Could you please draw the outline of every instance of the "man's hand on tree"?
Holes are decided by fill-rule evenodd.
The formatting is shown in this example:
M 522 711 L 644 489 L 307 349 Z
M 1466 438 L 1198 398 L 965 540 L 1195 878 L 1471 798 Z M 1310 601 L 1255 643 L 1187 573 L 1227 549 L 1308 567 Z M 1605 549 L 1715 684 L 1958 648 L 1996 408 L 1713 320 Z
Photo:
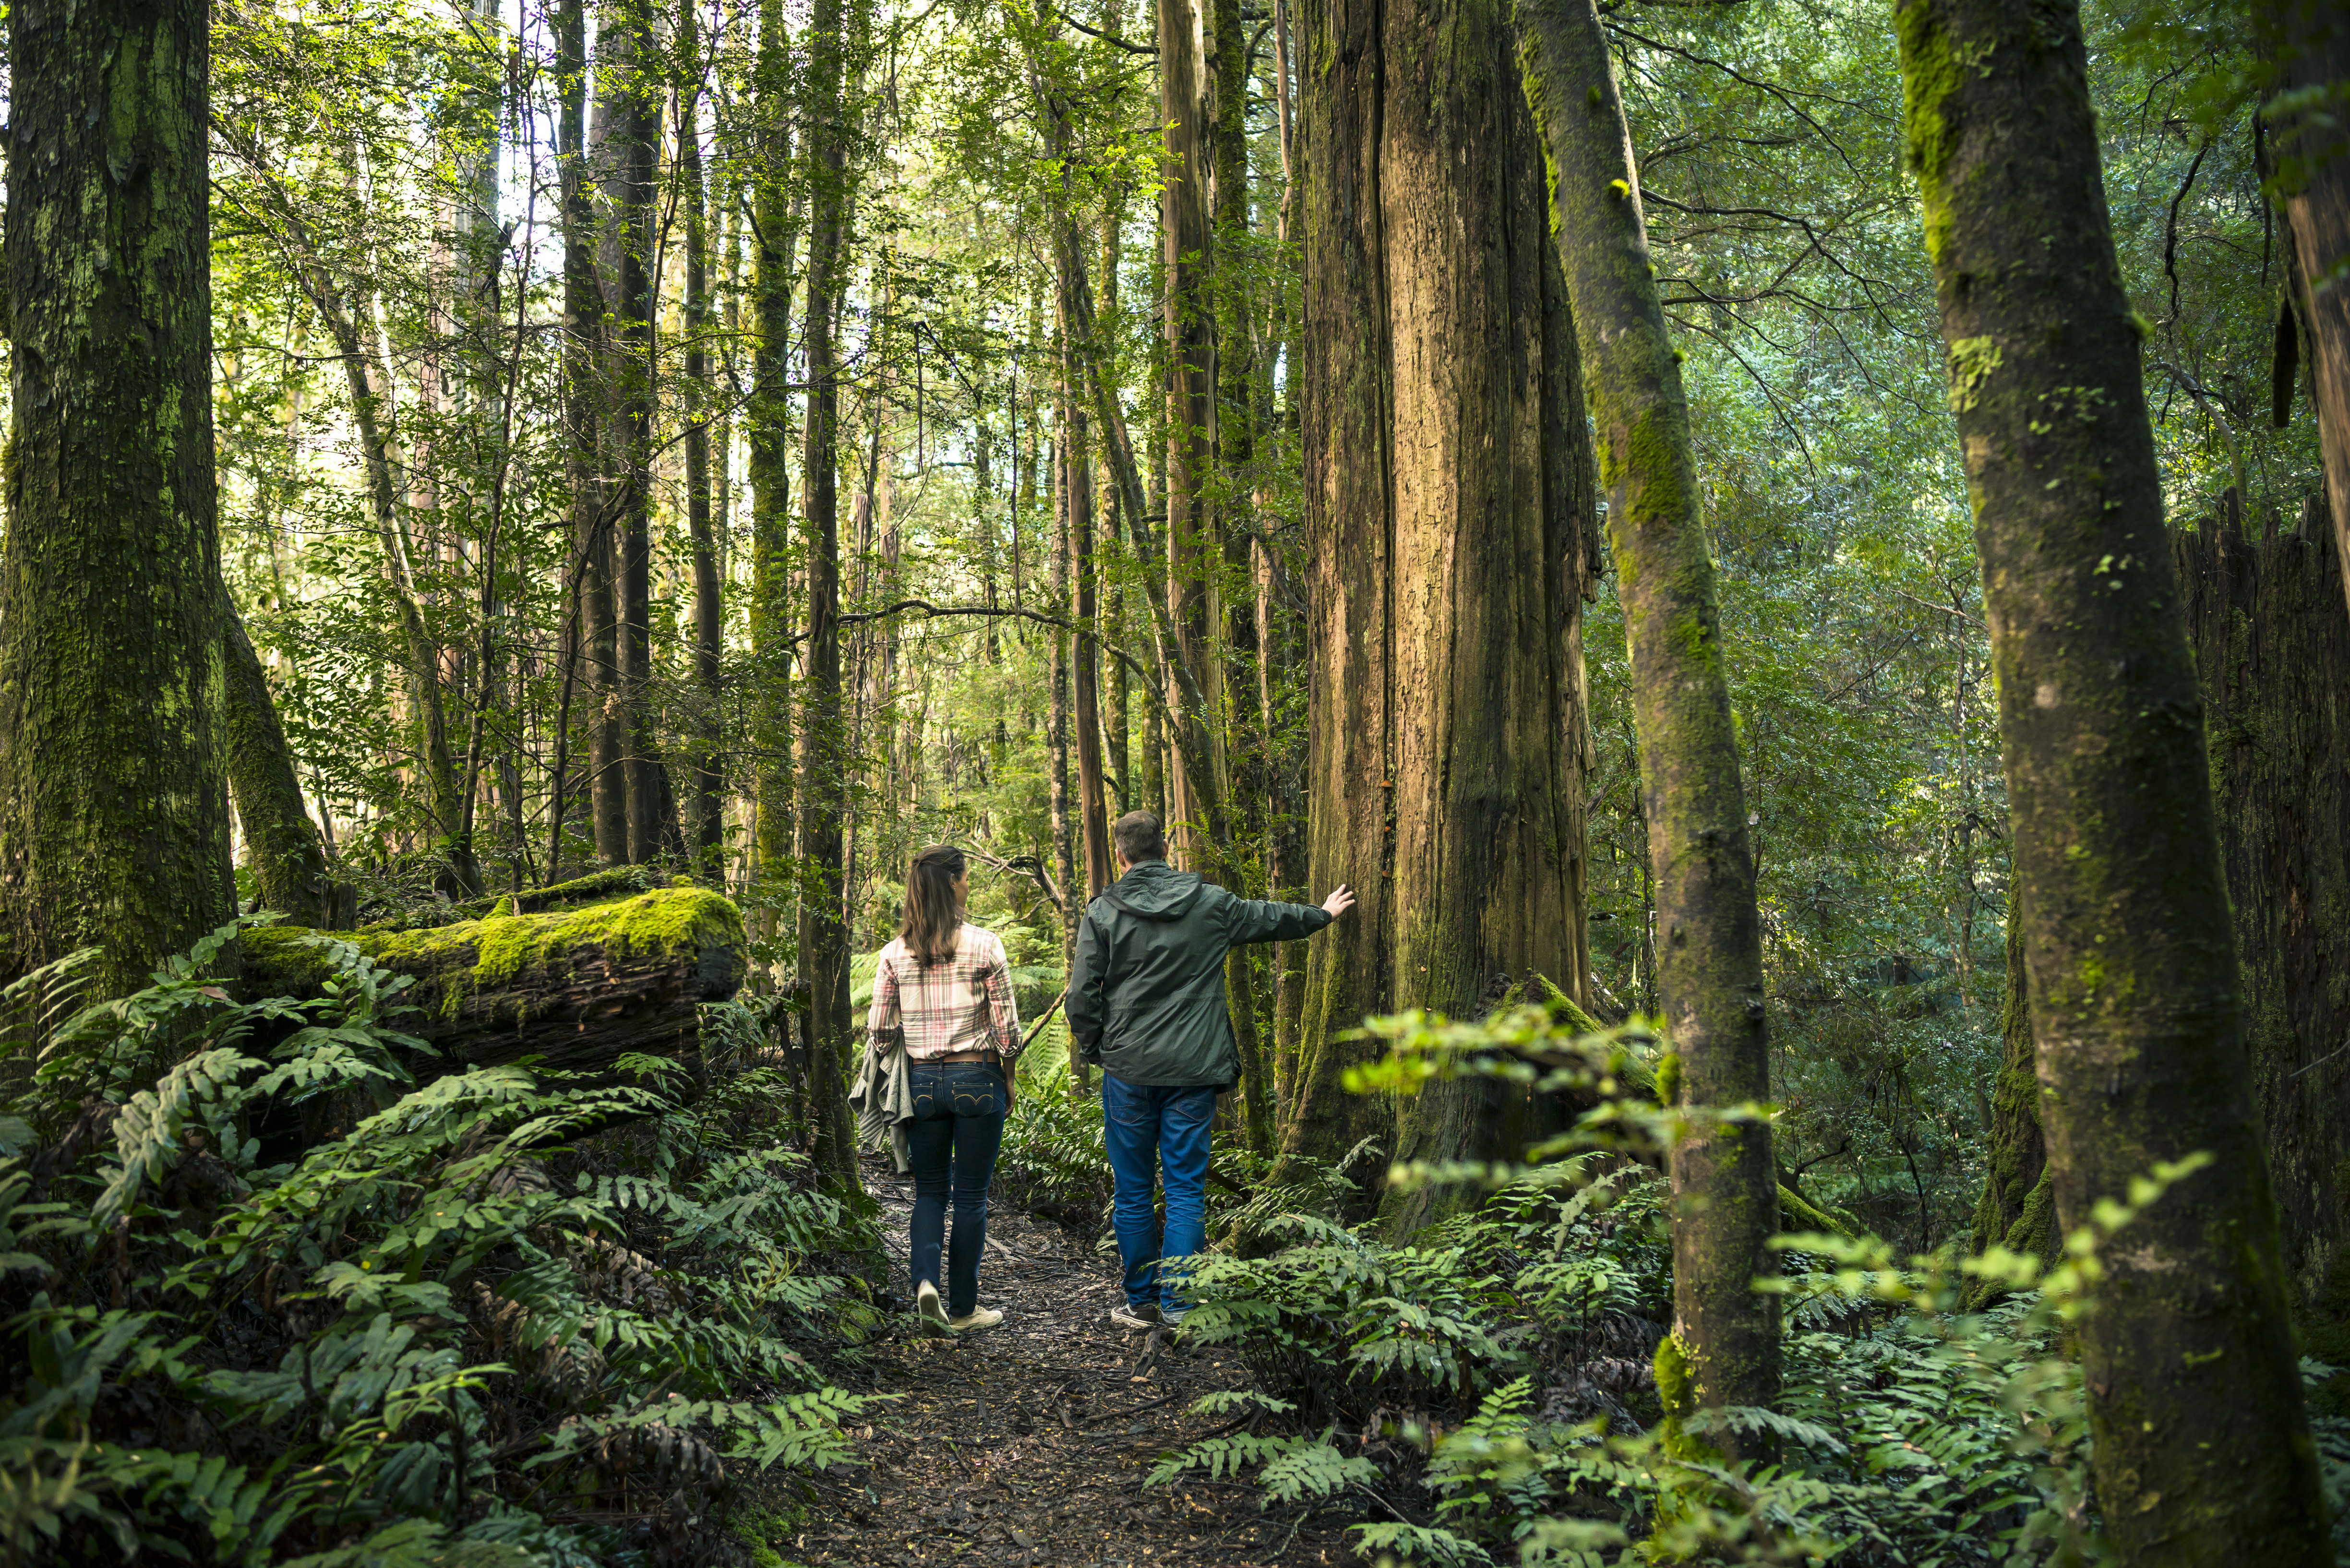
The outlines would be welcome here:
M 1342 885 L 1332 892 L 1322 903 L 1321 908 L 1334 919 L 1343 915 L 1356 904 L 1356 896 L 1350 887 Z

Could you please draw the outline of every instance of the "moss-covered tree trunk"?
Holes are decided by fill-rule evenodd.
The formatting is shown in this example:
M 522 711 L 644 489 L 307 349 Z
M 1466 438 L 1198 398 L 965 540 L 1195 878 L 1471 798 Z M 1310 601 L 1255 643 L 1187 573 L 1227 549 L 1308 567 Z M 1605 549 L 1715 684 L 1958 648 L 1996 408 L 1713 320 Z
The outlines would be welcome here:
M 690 3 L 679 11 L 678 54 L 685 71 L 678 91 L 678 168 L 685 230 L 685 271 L 681 321 L 685 337 L 683 462 L 694 593 L 693 649 L 698 705 L 695 724 L 700 742 L 691 759 L 691 796 L 686 815 L 689 853 L 697 876 L 723 885 L 723 779 L 719 745 L 723 730 L 723 614 L 720 557 L 712 527 L 708 335 L 712 326 L 709 268 L 709 202 L 701 140 L 702 65 L 696 14 Z
M 847 238 L 849 125 L 844 103 L 844 0 L 817 0 L 808 31 L 809 243 L 804 353 L 808 389 L 802 455 L 802 549 L 806 583 L 797 851 L 801 864 L 798 933 L 800 971 L 811 995 L 806 1027 L 813 1157 L 825 1174 L 853 1189 L 858 1182 L 853 1133 L 847 1115 L 846 1066 L 850 1043 L 848 938 L 844 909 L 844 822 L 851 757 L 844 701 L 839 624 L 839 538 L 837 483 L 838 392 L 835 318 L 842 288 L 839 263 Z
M 745 933 L 733 903 L 710 890 L 678 885 L 570 908 L 507 914 L 515 900 L 502 898 L 485 917 L 411 931 L 371 929 L 328 935 L 416 982 L 400 998 L 419 1011 L 394 1022 L 442 1053 L 448 1065 L 472 1068 L 529 1061 L 554 1070 L 599 1072 L 628 1053 L 679 1059 L 698 1073 L 698 1008 L 733 996 L 744 972 Z M 317 933 L 292 925 L 248 929 L 242 938 L 247 992 L 255 996 L 317 997 L 334 972 Z M 601 877 L 581 879 L 591 893 Z M 543 890 L 560 898 L 565 888 Z
M 266 674 L 242 621 L 224 588 L 219 607 L 224 639 L 223 740 L 231 798 L 250 854 L 260 909 L 279 912 L 299 926 L 325 925 L 329 909 L 329 869 L 320 833 L 307 814 L 291 751 L 278 720 Z
M 1554 234 L 1568 285 L 1597 437 L 1598 466 L 1625 620 L 1657 911 L 1659 1000 L 1678 1060 L 1679 1103 L 1690 1107 L 1727 1107 L 1769 1098 L 1769 1067 L 1753 868 L 1710 556 L 1702 527 L 1686 397 L 1649 258 L 1637 171 L 1606 39 L 1593 0 L 1518 0 L 1524 80 L 1549 159 Z M 1776 1299 L 1754 1293 L 1752 1282 L 1775 1269 L 1765 1242 L 1776 1226 L 1776 1179 L 1766 1123 L 1726 1123 L 1688 1137 L 1673 1151 L 1675 1332 L 1665 1354 L 1687 1358 L 1690 1393 L 1700 1406 L 1771 1404 L 1779 1389 Z
M 748 477 L 752 487 L 752 560 L 746 614 L 757 680 L 754 699 L 757 819 L 751 849 L 756 935 L 768 940 L 780 934 L 771 923 L 786 892 L 795 837 L 794 741 L 789 717 L 793 646 L 791 593 L 793 556 L 790 501 L 792 286 L 797 235 L 788 176 L 792 165 L 791 86 L 784 0 L 764 0 L 761 13 L 756 77 L 757 154 L 752 161 L 752 200 L 755 211 L 753 383 L 746 408 Z
M 2281 1221 L 2282 1253 L 2307 1324 L 2324 1323 L 2331 1335 L 2350 1312 L 2345 1244 L 2350 1235 L 2350 1007 L 2340 978 L 2350 969 L 2350 610 L 2341 591 L 2340 540 L 2313 504 L 2301 533 L 2249 539 L 2226 517 L 2170 535 L 2205 711 L 2223 868 L 2235 920 L 2253 1087 Z M 2303 1347 L 2331 1362 L 2350 1340 Z
M 1306 265 L 1304 444 L 1312 596 L 1309 882 L 1317 889 L 1351 883 L 1360 904 L 1310 948 L 1288 1155 L 1336 1158 L 1384 1122 L 1386 1107 L 1343 1089 L 1343 1069 L 1367 1047 L 1341 1039 L 1368 1013 L 1416 1007 L 1475 1016 L 1535 972 L 1578 994 L 1582 913 L 1569 893 L 1581 846 L 1565 803 L 1580 796 L 1580 671 L 1567 669 L 1590 488 L 1553 488 L 1547 441 L 1577 438 L 1575 367 L 1548 317 L 1564 307 L 1544 233 L 1541 156 L 1518 79 L 1507 7 L 1493 2 L 1451 9 L 1335 0 L 1308 9 Z M 1390 1156 L 1427 1160 L 1512 1154 L 1530 1127 L 1523 1093 L 1471 1077 L 1430 1086 L 1401 1107 Z M 1388 1221 L 1408 1229 L 1453 1205 L 1460 1193 L 1392 1197 Z
M 0 571 L 0 972 L 16 972 L 88 944 L 102 949 L 97 985 L 109 994 L 135 989 L 156 963 L 234 913 L 222 722 L 224 652 L 212 427 L 207 7 L 186 0 L 32 1 L 7 14 L 11 94 L 5 233 L 12 419 L 7 470 L 8 530 Z
M 2140 372 L 2140 332 L 2122 286 L 2107 215 L 2077 6 L 2021 0 L 1906 0 L 1897 7 L 1909 158 L 1919 180 L 1984 582 L 1996 676 L 2049 1166 L 2059 1218 L 2070 1228 L 2160 1164 L 2202 1154 L 2210 1161 L 2106 1248 L 2097 1308 L 2079 1328 L 2100 1511 L 2126 1562 L 2319 1563 L 2331 1556 L 2286 1312 L 2286 1283 L 2255 1108 L 2194 670 L 2188 655 Z

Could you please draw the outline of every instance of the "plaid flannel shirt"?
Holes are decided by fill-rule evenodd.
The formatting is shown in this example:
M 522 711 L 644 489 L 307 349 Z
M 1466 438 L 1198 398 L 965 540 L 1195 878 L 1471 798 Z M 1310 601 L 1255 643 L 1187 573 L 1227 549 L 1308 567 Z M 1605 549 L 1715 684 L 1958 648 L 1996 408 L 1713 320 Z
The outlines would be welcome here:
M 892 1027 L 902 1027 L 909 1059 L 918 1062 L 962 1052 L 992 1048 L 1001 1053 L 1005 1072 L 1011 1073 L 1022 1047 L 1016 1003 L 1012 988 L 1007 953 L 997 935 L 967 922 L 960 928 L 954 958 L 928 967 L 917 962 L 901 938 L 892 940 L 880 952 L 867 1028 L 877 1044 Z

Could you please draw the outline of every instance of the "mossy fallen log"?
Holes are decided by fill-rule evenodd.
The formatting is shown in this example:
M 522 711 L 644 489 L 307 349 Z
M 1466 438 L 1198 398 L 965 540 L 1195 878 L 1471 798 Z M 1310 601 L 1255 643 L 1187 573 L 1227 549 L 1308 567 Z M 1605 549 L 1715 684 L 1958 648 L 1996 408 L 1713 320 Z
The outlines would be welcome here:
M 731 998 L 744 974 L 745 934 L 734 903 L 708 889 L 683 886 L 655 888 L 631 897 L 536 914 L 500 915 L 424 929 L 322 933 L 284 925 L 248 930 L 244 938 L 244 987 L 249 995 L 318 996 L 334 970 L 316 937 L 348 942 L 386 969 L 415 979 L 405 998 L 421 1011 L 404 1025 L 465 1066 L 495 1065 L 536 1056 L 547 1068 L 600 1072 L 629 1053 L 675 1058 L 698 1070 L 697 1012 L 701 1003 Z

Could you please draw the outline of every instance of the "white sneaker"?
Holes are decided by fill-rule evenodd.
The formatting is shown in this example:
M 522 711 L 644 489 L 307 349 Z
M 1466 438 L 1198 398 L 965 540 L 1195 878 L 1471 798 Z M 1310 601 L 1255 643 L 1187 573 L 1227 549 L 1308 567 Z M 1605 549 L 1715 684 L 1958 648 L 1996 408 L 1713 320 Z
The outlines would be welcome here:
M 934 1337 L 951 1337 L 952 1333 L 935 1283 L 925 1280 L 918 1287 L 916 1303 L 919 1324 L 922 1333 Z
M 1138 1307 L 1128 1304 L 1121 1304 L 1112 1310 L 1109 1315 L 1112 1323 L 1116 1325 L 1132 1332 L 1144 1332 L 1159 1324 L 1159 1310 L 1156 1305 L 1149 1304 Z
M 950 1319 L 948 1326 L 957 1334 L 990 1328 L 1003 1322 L 1003 1314 L 1000 1310 L 979 1308 L 969 1314 Z

